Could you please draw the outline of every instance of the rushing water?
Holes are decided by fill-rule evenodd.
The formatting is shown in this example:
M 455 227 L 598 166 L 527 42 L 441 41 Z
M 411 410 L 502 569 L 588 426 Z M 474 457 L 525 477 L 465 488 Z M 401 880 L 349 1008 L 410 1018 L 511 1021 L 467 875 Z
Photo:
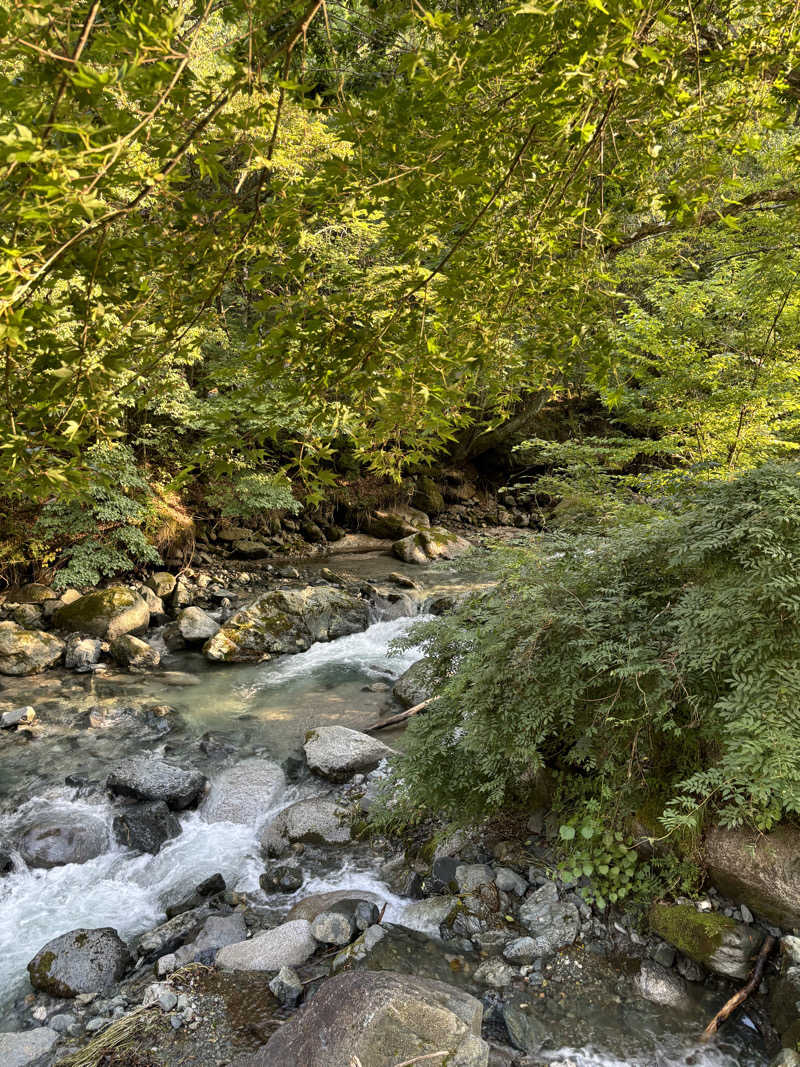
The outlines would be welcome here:
M 0 842 L 17 840 L 20 829 L 45 812 L 89 813 L 105 821 L 110 849 L 88 863 L 45 870 L 28 870 L 17 855 L 17 870 L 0 881 L 0 1031 L 19 1024 L 12 1005 L 27 989 L 25 965 L 49 939 L 77 927 L 115 927 L 124 938 L 134 938 L 164 919 L 166 907 L 187 896 L 200 881 L 220 871 L 230 887 L 244 892 L 278 920 L 294 902 L 311 893 L 348 889 L 373 891 L 387 904 L 383 920 L 435 933 L 414 917 L 414 903 L 394 894 L 380 877 L 375 858 L 362 846 L 336 850 L 326 857 L 311 849 L 301 859 L 307 881 L 295 895 L 266 898 L 257 886 L 264 864 L 257 841 L 258 826 L 206 822 L 200 811 L 181 815 L 182 833 L 153 856 L 134 854 L 117 845 L 111 832 L 112 808 L 102 786 L 110 765 L 121 756 L 146 750 L 201 769 L 210 778 L 235 761 L 257 754 L 280 760 L 297 751 L 307 728 L 334 722 L 360 729 L 392 707 L 387 685 L 417 659 L 418 652 L 391 653 L 390 644 L 407 631 L 414 619 L 377 621 L 364 632 L 261 665 L 211 666 L 196 652 L 165 657 L 164 670 L 138 676 L 112 671 L 94 676 L 50 675 L 4 683 L 4 698 L 36 705 L 41 725 L 32 737 L 5 734 L 0 764 Z M 669 1013 L 631 997 L 630 1012 L 609 1013 L 603 997 L 599 1006 L 584 1002 L 576 1007 L 588 1029 L 594 1013 L 598 1026 L 591 1047 L 572 1047 L 576 1027 L 567 1013 L 561 1021 L 565 1047 L 542 1055 L 542 1060 L 571 1067 L 678 1067 L 684 1063 L 707 1067 L 754 1067 L 767 1061 L 757 1049 L 746 1051 L 743 1044 L 697 1049 L 692 1039 L 697 1027 L 684 1030 Z M 289 786 L 275 809 L 261 813 L 259 826 L 281 807 L 321 789 L 312 780 Z M 443 568 L 425 572 L 430 588 L 457 588 L 468 580 Z M 153 705 L 170 705 L 169 730 L 140 711 Z M 396 561 L 374 560 L 360 565 L 380 577 L 397 567 Z M 422 958 L 417 952 L 409 961 L 414 968 Z M 219 747 L 210 754 L 209 740 Z

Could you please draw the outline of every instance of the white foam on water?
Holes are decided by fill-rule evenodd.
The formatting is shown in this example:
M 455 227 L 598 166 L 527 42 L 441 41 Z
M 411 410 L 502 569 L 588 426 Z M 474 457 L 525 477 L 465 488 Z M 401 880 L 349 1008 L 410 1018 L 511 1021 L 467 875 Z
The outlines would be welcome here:
M 314 644 L 305 652 L 283 657 L 261 668 L 255 683 L 250 687 L 254 690 L 282 684 L 300 678 L 312 680 L 314 675 L 335 668 L 350 670 L 369 677 L 379 677 L 384 673 L 400 675 L 421 657 L 418 648 L 397 653 L 389 650 L 391 643 L 406 634 L 412 625 L 420 621 L 428 621 L 433 616 L 417 615 L 388 621 L 376 622 L 360 633 L 346 636 L 327 643 L 321 642 Z
M 589 1048 L 572 1048 L 566 1047 L 554 1052 L 539 1052 L 537 1056 L 554 1067 L 688 1067 L 741 1067 L 745 1063 L 764 1062 L 752 1059 L 742 1060 L 740 1051 L 734 1054 L 712 1046 L 685 1044 L 675 1041 L 674 1047 L 663 1046 L 655 1052 L 629 1058 L 619 1058 L 611 1054 Z

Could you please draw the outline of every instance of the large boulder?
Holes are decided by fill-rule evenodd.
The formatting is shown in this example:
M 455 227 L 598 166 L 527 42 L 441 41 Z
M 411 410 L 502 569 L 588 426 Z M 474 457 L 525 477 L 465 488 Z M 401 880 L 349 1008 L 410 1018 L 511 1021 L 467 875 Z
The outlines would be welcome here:
M 347 813 L 333 798 L 315 797 L 296 802 L 283 810 L 267 824 L 260 837 L 261 846 L 268 855 L 282 855 L 290 845 L 296 843 L 319 845 L 345 843 L 351 841 L 351 830 Z
M 202 643 L 214 636 L 220 629 L 220 624 L 206 612 L 197 606 L 191 606 L 180 610 L 176 621 L 178 630 L 183 640 L 189 644 Z
M 763 935 L 755 929 L 715 912 L 700 912 L 690 905 L 677 905 L 657 903 L 650 910 L 650 924 L 653 931 L 688 957 L 715 973 L 734 978 L 747 978 L 751 968 L 751 961 L 757 952 L 763 940 Z
M 247 825 L 257 825 L 274 808 L 286 785 L 284 772 L 278 764 L 269 760 L 253 758 L 243 761 L 226 770 L 212 783 L 209 793 L 202 806 L 202 813 L 209 822 L 219 822 L 224 821 Z
M 132 962 L 125 942 L 121 940 L 115 930 L 109 927 L 96 929 L 77 929 L 51 940 L 37 954 L 27 967 L 31 983 L 35 988 L 59 997 L 70 998 L 82 993 L 104 993 L 119 981 Z
M 441 527 L 433 527 L 429 530 L 423 530 L 400 539 L 393 544 L 392 549 L 395 556 L 407 563 L 422 565 L 438 559 L 453 559 L 470 550 L 472 546 L 466 539 Z
M 54 635 L 40 630 L 28 630 L 11 621 L 0 622 L 0 674 L 19 676 L 35 674 L 57 663 L 64 651 L 64 642 Z
M 278 972 L 283 966 L 297 966 L 305 962 L 317 950 L 317 943 L 311 933 L 311 924 L 306 920 L 301 919 L 287 922 L 247 940 L 224 946 L 216 955 L 216 965 L 225 970 Z
M 243 1067 L 349 1067 L 356 1061 L 364 1067 L 393 1067 L 401 1062 L 415 1062 L 434 1053 L 443 1053 L 448 1067 L 487 1067 L 490 1047 L 481 1039 L 482 1003 L 469 994 L 444 983 L 389 971 L 341 973 L 325 982 L 310 1001 L 272 1036 L 267 1044 L 241 1063 Z
M 149 801 L 162 800 L 173 810 L 184 810 L 197 802 L 205 790 L 206 778 L 196 770 L 188 771 L 151 756 L 134 756 L 121 761 L 108 776 L 106 786 L 114 795 Z
M 134 805 L 115 816 L 113 823 L 114 834 L 119 843 L 131 849 L 152 854 L 156 854 L 165 842 L 181 833 L 180 822 L 163 801 L 150 801 Z
M 753 833 L 743 830 L 712 829 L 706 836 L 703 847 L 703 858 L 712 881 L 722 894 L 746 905 L 755 913 L 778 925 L 791 928 L 800 927 L 800 830 L 787 826 L 781 826 L 770 833 Z
M 308 732 L 303 746 L 307 764 L 311 770 L 333 781 L 344 782 L 356 773 L 374 770 L 382 760 L 392 754 L 393 750 L 378 740 L 368 735 L 342 726 L 333 725 L 316 728 Z
M 548 882 L 526 899 L 520 909 L 519 916 L 520 922 L 529 932 L 534 943 L 531 947 L 532 958 L 548 956 L 574 942 L 580 927 L 580 916 L 575 904 L 559 900 L 556 886 L 552 882 Z
M 392 691 L 394 697 L 406 708 L 410 708 L 432 697 L 433 693 L 429 660 L 424 657 L 411 665 L 395 682 Z
M 29 867 L 47 869 L 72 863 L 82 864 L 105 852 L 108 847 L 108 832 L 103 820 L 89 814 L 67 810 L 49 812 L 39 817 L 23 832 L 18 849 Z
M 56 1030 L 49 1027 L 38 1027 L 31 1030 L 18 1032 L 0 1033 L 0 1061 L 4 1067 L 27 1067 L 43 1062 L 43 1058 L 53 1047 L 58 1040 L 60 1035 Z
M 367 534 L 380 539 L 387 538 L 393 541 L 414 534 L 423 529 L 428 529 L 430 525 L 430 520 L 425 512 L 403 504 L 372 512 L 364 522 L 364 527 Z
M 215 636 L 211 637 L 202 648 L 208 660 L 227 662 L 246 662 L 259 661 L 279 655 L 304 651 L 317 641 L 327 641 L 366 629 L 369 621 L 369 606 L 367 602 L 339 588 L 328 586 L 308 586 L 301 589 L 274 590 L 264 594 L 247 607 L 234 614 Z
M 146 630 L 150 620 L 150 611 L 144 599 L 132 590 L 120 585 L 103 589 L 97 589 L 58 609 L 53 616 L 54 625 L 63 630 L 82 633 L 112 641 L 124 634 L 140 634 Z

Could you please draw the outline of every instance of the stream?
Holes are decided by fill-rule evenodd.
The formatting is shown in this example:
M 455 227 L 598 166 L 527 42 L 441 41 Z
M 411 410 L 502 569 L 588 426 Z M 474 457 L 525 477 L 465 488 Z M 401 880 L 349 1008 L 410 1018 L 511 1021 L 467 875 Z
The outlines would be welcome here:
M 393 707 L 389 685 L 418 658 L 418 652 L 392 653 L 390 643 L 407 632 L 415 617 L 375 621 L 366 631 L 260 665 L 215 666 L 194 651 L 164 655 L 161 668 L 142 675 L 111 671 L 80 675 L 53 671 L 39 677 L 3 680 L 3 699 L 36 706 L 39 728 L 0 737 L 0 842 L 15 842 L 21 828 L 42 814 L 92 813 L 106 823 L 109 850 L 89 862 L 48 869 L 27 869 L 17 852 L 14 871 L 0 880 L 0 1031 L 20 1028 L 20 1001 L 29 990 L 25 965 L 49 939 L 78 927 L 114 927 L 124 939 L 132 939 L 163 921 L 167 906 L 187 896 L 198 883 L 220 871 L 231 889 L 243 892 L 279 922 L 290 906 L 311 893 L 345 889 L 371 890 L 387 903 L 383 921 L 435 935 L 415 914 L 415 902 L 396 895 L 381 877 L 378 857 L 362 844 L 302 857 L 306 883 L 293 895 L 266 896 L 257 882 L 264 869 L 256 832 L 271 815 L 296 800 L 327 791 L 322 782 L 305 776 L 290 784 L 273 811 L 264 811 L 258 826 L 206 821 L 200 812 L 181 813 L 182 832 L 155 855 L 136 854 L 115 844 L 111 826 L 114 810 L 102 786 L 111 764 L 123 756 L 147 751 L 202 771 L 210 780 L 236 761 L 256 755 L 282 761 L 297 754 L 307 728 L 337 723 L 359 730 Z M 609 988 L 597 1001 L 587 994 L 566 995 L 554 1027 L 563 1034 L 563 1047 L 540 1055 L 543 1061 L 582 1067 L 618 1067 L 693 1064 L 703 1067 L 756 1067 L 769 1061 L 740 1025 L 730 1040 L 706 1049 L 695 1046 L 696 1024 L 684 1025 L 674 1012 Z M 427 594 L 475 587 L 476 576 L 442 563 L 421 573 L 387 558 L 347 559 L 347 570 L 379 580 L 398 568 L 424 583 Z M 393 745 L 403 744 L 401 729 L 382 739 Z M 174 710 L 158 716 L 143 710 L 165 705 Z M 487 990 L 471 986 L 478 997 Z

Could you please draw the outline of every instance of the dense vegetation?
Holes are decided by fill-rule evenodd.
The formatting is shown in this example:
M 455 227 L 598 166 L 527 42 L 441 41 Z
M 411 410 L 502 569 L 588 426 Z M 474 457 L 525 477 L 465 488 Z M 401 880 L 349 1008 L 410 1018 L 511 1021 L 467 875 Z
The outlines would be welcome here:
M 413 802 L 475 812 L 511 802 L 538 765 L 577 768 L 587 796 L 633 811 L 655 788 L 668 825 L 684 825 L 713 803 L 723 819 L 764 824 L 797 810 L 798 784 L 792 735 L 798 503 L 793 455 L 800 441 L 800 248 L 798 244 L 798 17 L 790 0 L 571 0 L 415 3 L 199 1 L 5 0 L 0 3 L 0 255 L 0 563 L 62 567 L 60 580 L 86 584 L 158 559 L 159 546 L 199 505 L 235 519 L 316 507 L 347 477 L 400 482 L 406 474 L 491 453 L 502 476 L 529 493 L 560 528 L 610 530 L 604 542 L 575 540 L 556 558 L 503 558 L 500 593 L 470 605 L 430 637 L 438 671 L 451 679 L 434 709 L 416 725 L 405 780 Z

